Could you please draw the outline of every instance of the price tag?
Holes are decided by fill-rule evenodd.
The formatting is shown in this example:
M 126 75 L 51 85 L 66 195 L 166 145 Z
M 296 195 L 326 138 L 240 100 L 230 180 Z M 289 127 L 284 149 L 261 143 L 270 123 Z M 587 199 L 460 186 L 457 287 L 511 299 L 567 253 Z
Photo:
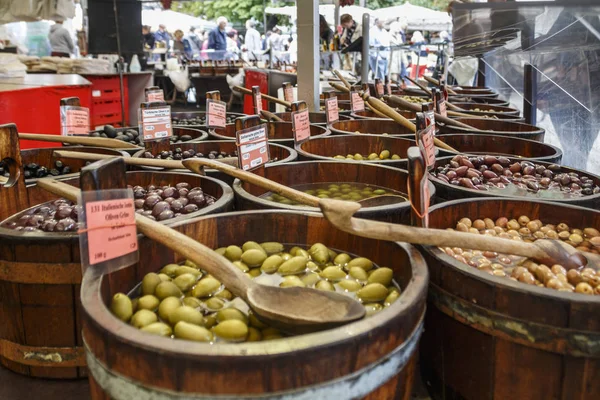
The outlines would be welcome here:
M 141 108 L 141 127 L 144 141 L 158 140 L 172 136 L 171 113 L 171 109 L 170 106 L 158 106 L 160 107 L 146 108 Z
M 63 136 L 80 135 L 87 135 L 90 130 L 89 113 L 89 109 L 84 107 L 74 106 L 60 106 L 61 120 L 61 133 Z
M 358 92 L 351 92 L 351 106 L 352 112 L 358 112 L 363 111 L 365 110 L 365 106 L 364 101 Z
M 207 126 L 211 128 L 226 128 L 226 103 L 222 101 L 207 99 L 206 103 L 207 117 Z
M 417 134 L 418 138 L 418 144 L 421 151 L 422 156 L 425 162 L 427 168 L 430 169 L 434 166 L 436 158 L 435 157 L 435 147 L 434 140 L 435 128 L 435 124 L 431 124 Z
M 388 95 L 392 95 L 392 92 L 391 83 L 388 79 L 388 82 L 386 84 L 386 90 Z
M 310 138 L 310 125 L 309 112 L 307 108 L 306 110 L 298 111 L 292 113 L 292 121 L 294 133 L 294 140 L 296 145 L 304 142 Z
M 379 97 L 384 95 L 384 86 L 382 82 L 380 80 L 376 85 L 376 90 Z
M 164 92 L 161 90 L 148 90 L 146 93 L 146 102 L 161 102 L 165 101 L 164 98 Z
M 338 104 L 337 97 L 332 97 L 325 100 L 326 112 L 327 123 L 330 124 L 339 121 L 339 108 Z
M 443 117 L 447 117 L 447 109 L 446 102 L 445 100 L 441 100 L 437 102 L 438 114 L 442 115 Z
M 116 189 L 97 192 L 83 192 L 80 201 L 83 211 L 80 217 L 83 227 L 80 231 L 80 247 L 83 271 L 92 266 L 96 273 L 109 273 L 128 266 L 139 260 L 137 230 L 135 223 L 135 209 L 132 189 Z
M 262 109 L 262 98 L 261 93 L 259 93 L 254 96 L 256 115 L 260 116 Z
M 266 123 L 258 126 L 245 129 L 237 132 L 236 135 L 237 138 L 236 143 L 239 149 L 238 154 L 239 168 L 243 170 L 250 170 L 267 163 L 270 159 L 268 144 L 267 129 Z
M 284 100 L 288 102 L 294 102 L 294 98 L 293 87 L 287 87 L 285 88 L 284 89 Z

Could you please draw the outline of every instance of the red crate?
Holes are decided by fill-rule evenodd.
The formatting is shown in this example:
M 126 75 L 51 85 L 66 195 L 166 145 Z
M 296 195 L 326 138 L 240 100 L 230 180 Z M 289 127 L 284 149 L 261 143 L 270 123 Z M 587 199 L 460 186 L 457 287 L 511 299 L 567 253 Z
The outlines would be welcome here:
M 93 115 L 99 115 L 97 116 L 116 114 L 121 114 L 122 110 L 120 101 L 93 101 L 92 110 L 93 108 Z
M 113 74 L 111 75 L 84 75 L 84 77 L 92 83 L 92 106 L 90 111 L 92 122 L 96 116 L 104 120 L 107 114 L 113 115 L 118 114 L 117 120 L 121 122 L 121 107 L 120 103 L 121 97 L 121 93 L 119 79 L 118 75 Z M 125 122 L 129 123 L 129 108 L 128 83 L 127 76 L 123 76 L 123 91 L 125 106 Z
M 91 125 L 92 129 L 109 124 L 115 126 L 122 127 L 121 113 L 116 114 L 111 114 L 107 115 L 95 116 L 92 118 Z

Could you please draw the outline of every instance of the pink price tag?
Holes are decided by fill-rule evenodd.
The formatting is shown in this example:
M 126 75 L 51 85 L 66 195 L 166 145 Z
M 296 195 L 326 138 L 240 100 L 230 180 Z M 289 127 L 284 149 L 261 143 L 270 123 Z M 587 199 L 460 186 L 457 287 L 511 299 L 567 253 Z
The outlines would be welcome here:
M 135 223 L 135 213 L 134 200 L 130 198 L 107 200 L 88 202 L 85 205 L 89 258 L 90 265 L 96 264 L 117 258 L 133 252 L 137 251 L 138 247 L 137 236 L 137 231 Z
M 365 107 L 364 101 L 358 92 L 351 92 L 351 107 L 353 112 L 355 112 L 364 111 Z
M 213 99 L 207 99 L 207 125 L 211 128 L 226 128 L 226 103 L 221 101 L 211 100 Z
M 384 86 L 382 82 L 378 82 L 376 86 L 376 89 L 378 96 L 383 96 L 384 94 Z
M 164 101 L 164 94 L 162 90 L 155 90 L 151 91 L 146 92 L 146 102 L 160 102 Z
M 330 124 L 339 121 L 339 108 L 337 100 L 337 97 L 333 97 L 326 100 L 326 111 L 327 123 Z
M 389 80 L 386 85 L 387 94 L 389 95 L 393 95 L 392 94 L 391 82 Z
M 438 113 L 444 117 L 447 117 L 447 108 L 445 100 L 442 100 L 438 102 Z
M 254 98 L 255 102 L 256 114 L 260 116 L 262 109 L 262 97 L 260 93 L 257 93 Z
M 236 132 L 237 141 L 236 143 L 239 149 L 238 154 L 239 168 L 243 170 L 248 170 L 253 169 L 268 162 L 270 158 L 268 145 L 267 132 L 267 126 L 264 124 L 246 129 Z
M 87 135 L 90 129 L 89 120 L 89 110 L 88 108 L 72 106 L 63 106 L 64 110 L 65 119 L 64 124 L 62 128 L 62 135 Z
M 432 167 L 435 163 L 435 147 L 434 140 L 435 128 L 435 124 L 432 124 L 418 134 L 419 140 L 419 146 L 424 160 L 427 167 Z
M 284 90 L 284 100 L 288 102 L 293 102 L 294 100 L 293 87 L 286 87 Z
M 292 120 L 294 132 L 294 139 L 296 144 L 302 143 L 310 138 L 310 129 L 309 110 L 303 110 L 296 112 L 292 113 Z
M 171 110 L 170 106 L 162 106 L 155 108 L 146 108 L 141 110 L 143 140 L 148 141 L 170 137 L 172 136 L 171 115 Z
M 423 226 L 428 228 L 428 217 L 430 202 L 430 198 L 429 179 L 426 173 L 421 181 L 421 187 L 420 187 L 422 203 L 422 209 L 423 213 L 421 216 L 423 220 Z

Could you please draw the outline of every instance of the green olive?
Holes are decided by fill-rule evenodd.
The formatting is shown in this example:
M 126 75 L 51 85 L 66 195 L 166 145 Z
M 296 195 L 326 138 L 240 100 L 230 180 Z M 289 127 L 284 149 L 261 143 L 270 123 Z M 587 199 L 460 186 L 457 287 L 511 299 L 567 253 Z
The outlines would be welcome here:
M 284 261 L 282 257 L 278 255 L 272 255 L 267 258 L 266 258 L 261 267 L 261 270 L 266 273 L 269 274 L 275 273 Z
M 232 319 L 221 322 L 213 328 L 214 334 L 221 338 L 225 340 L 232 341 L 244 341 L 248 334 L 248 329 L 247 325 L 243 321 Z
M 296 246 L 292 247 L 289 251 L 289 252 L 292 256 L 296 256 L 297 255 L 296 252 L 300 250 L 304 250 L 301 247 Z
M 158 314 L 161 319 L 165 321 L 169 321 L 170 314 L 176 309 L 182 306 L 182 303 L 180 299 L 176 297 L 169 297 L 163 300 L 162 300 L 158 308 Z
M 350 279 L 344 279 L 340 281 L 339 280 L 338 284 L 340 287 L 349 292 L 355 292 L 361 289 L 362 285 L 358 282 L 354 280 Z
M 172 278 L 169 276 L 163 273 L 162 273 L 158 274 L 158 275 L 162 282 L 163 281 L 172 281 Z
M 295 256 L 289 260 L 282 263 L 278 269 L 278 273 L 282 275 L 293 275 L 298 274 L 302 272 L 306 269 L 306 266 L 308 259 L 303 256 Z
M 353 259 L 347 264 L 347 268 L 349 269 L 353 267 L 359 267 L 365 270 L 366 271 L 370 271 L 373 267 L 373 262 L 370 260 L 366 258 L 362 257 L 358 257 L 358 258 Z
M 283 337 L 280 331 L 275 328 L 267 327 L 269 328 L 266 328 L 261 331 L 263 341 L 264 340 L 271 340 L 281 338 Z
M 383 160 L 385 159 L 388 159 L 390 156 L 390 151 L 388 150 L 384 150 L 380 153 L 379 158 Z
M 161 322 L 155 322 L 144 327 L 140 330 L 149 333 L 166 337 L 170 337 L 172 335 L 172 331 L 170 327 L 166 324 Z
M 353 267 L 349 268 L 349 274 L 351 277 L 360 281 L 367 281 L 368 279 L 368 275 L 366 271 L 362 268 L 354 266 L 356 267 Z
M 283 260 L 286 261 L 292 258 L 293 256 L 289 253 L 281 253 L 280 255 Z
M 309 254 L 312 260 L 315 261 L 320 264 L 326 264 L 329 260 L 329 253 L 328 249 L 324 244 L 318 243 L 312 246 L 309 250 Z
M 243 252 L 241 248 L 237 246 L 231 245 L 233 246 L 228 246 L 225 252 L 224 256 L 231 261 L 239 261 Z
M 390 292 L 386 298 L 385 297 L 384 304 L 386 307 L 392 304 L 399 298 L 400 294 L 401 293 L 397 290 L 394 290 Z
M 283 288 L 290 287 L 304 287 L 306 286 L 304 282 L 301 279 L 294 275 L 289 275 L 291 276 L 285 276 L 283 281 L 281 282 L 279 286 Z
M 153 312 L 145 309 L 141 309 L 134 314 L 131 318 L 131 325 L 139 329 L 150 324 L 155 322 L 158 320 L 157 315 Z
M 388 295 L 388 291 L 386 287 L 379 283 L 370 283 L 361 289 L 357 292 L 357 296 L 364 302 L 377 302 L 385 299 Z
M 320 279 L 320 278 L 319 274 L 315 273 L 309 273 L 302 277 L 301 280 L 307 287 L 311 287 L 315 285 Z
M 182 292 L 186 292 L 187 291 L 193 287 L 197 280 L 197 276 L 187 273 L 180 275 L 172 281 Z
M 322 281 L 317 282 L 315 286 L 316 289 L 326 291 L 335 291 L 335 289 L 332 283 L 328 281 L 324 280 L 320 280 Z
M 387 287 L 391 282 L 393 278 L 393 270 L 386 267 L 381 267 L 383 268 L 378 268 L 372 271 L 368 278 L 367 283 L 379 283 Z
M 175 271 L 181 266 L 177 264 L 168 264 L 162 268 L 160 272 L 172 277 L 175 275 Z
M 205 318 L 205 326 L 207 329 L 211 329 L 213 327 L 217 324 L 217 320 L 216 313 L 212 313 L 214 314 L 207 315 Z
M 213 340 L 213 334 L 209 330 L 204 327 L 188 323 L 184 321 L 180 321 L 175 325 L 174 330 L 174 335 L 176 338 L 201 342 L 209 342 Z
M 334 264 L 338 265 L 343 267 L 344 266 L 351 260 L 351 258 L 348 254 L 344 253 L 339 253 L 334 259 Z
M 262 337 L 262 333 L 257 329 L 253 327 L 248 327 L 248 334 L 246 340 L 248 342 L 250 342 L 261 341 Z
M 176 277 L 180 276 L 184 274 L 189 274 L 193 275 L 198 278 L 202 275 L 201 271 L 195 268 L 187 266 L 181 266 L 175 270 L 175 275 Z
M 218 248 L 214 251 L 217 253 L 222 256 L 224 256 L 227 249 L 226 247 L 220 247 L 222 248 Z
M 224 289 L 214 295 L 215 297 L 227 300 L 231 300 L 233 299 L 233 295 L 228 289 Z
M 153 311 L 157 309 L 160 303 L 160 300 L 156 297 L 152 295 L 147 295 L 140 297 L 138 300 L 138 309 L 144 309 L 148 310 Z
M 178 322 L 183 321 L 196 325 L 203 326 L 204 324 L 204 318 L 201 313 L 201 312 L 194 308 L 190 307 L 184 305 L 184 306 L 179 307 L 172 311 L 169 316 L 169 321 L 171 325 L 175 326 Z
M 308 261 L 306 266 L 308 270 L 315 272 L 319 272 L 320 271 L 320 267 L 314 262 L 312 261 Z
M 231 263 L 243 272 L 248 272 L 250 269 L 248 265 L 241 261 L 233 261 L 235 262 Z
M 258 329 L 263 329 L 267 327 L 267 325 L 263 323 L 258 319 L 254 313 L 250 312 L 249 315 L 249 324 L 253 327 L 257 328 Z
M 341 269 L 342 268 L 332 266 L 324 269 L 320 274 L 321 277 L 328 280 L 333 281 L 338 281 L 345 278 L 346 276 L 346 272 Z
M 208 297 L 213 294 L 221 287 L 221 283 L 213 277 L 205 277 L 198 282 L 192 291 L 192 296 L 199 298 Z
M 212 310 L 219 310 L 224 307 L 225 303 L 223 300 L 217 297 L 212 297 L 214 298 L 211 298 L 205 302 L 206 307 L 207 307 Z
M 268 255 L 270 255 L 283 252 L 284 251 L 284 247 L 281 243 L 277 242 L 263 242 L 262 244 L 261 242 L 261 247 L 266 251 Z
M 242 246 L 243 253 L 251 249 L 255 249 L 260 251 L 264 253 L 266 253 L 265 249 L 258 243 L 253 241 L 246 241 Z
M 144 276 L 144 277 L 142 281 L 141 287 L 143 295 L 154 294 L 156 287 L 159 283 L 163 282 L 161 278 L 158 274 L 154 273 L 149 273 Z
M 384 308 L 378 303 L 369 303 L 364 305 L 366 311 L 366 315 L 368 316 L 371 316 L 376 313 L 382 310 Z
M 399 160 L 402 158 L 399 155 L 395 154 L 393 154 L 391 158 L 393 160 Z
M 217 321 L 220 323 L 224 321 L 235 319 L 241 321 L 245 324 L 249 323 L 248 322 L 248 317 L 241 311 L 232 307 L 222 309 L 217 312 Z
M 139 299 L 134 299 L 130 302 L 132 302 L 132 313 L 135 313 L 137 311 L 138 307 L 138 305 Z
M 249 269 L 251 270 L 247 273 L 253 278 L 255 278 L 261 275 L 262 273 L 260 268 L 252 268 L 254 269 Z
M 375 153 L 371 153 L 367 158 L 369 159 L 367 160 L 375 160 L 379 158 L 379 155 Z
M 197 309 L 195 308 L 199 308 L 202 306 L 202 302 L 198 299 L 194 297 L 185 297 L 182 301 L 183 305 L 191 307 Z
M 185 261 L 184 265 L 188 267 L 189 267 L 193 268 L 197 270 L 200 268 L 194 262 L 188 259 L 188 260 Z
M 118 293 L 113 296 L 110 308 L 112 312 L 116 317 L 125 322 L 129 321 L 133 314 L 133 307 L 131 299 L 126 295 L 122 293 Z
M 180 297 L 182 293 L 178 286 L 171 282 L 162 282 L 155 288 L 155 296 L 161 300 L 171 296 Z
M 246 251 L 241 255 L 242 261 L 250 267 L 255 267 L 259 266 L 266 260 L 267 256 L 265 251 L 261 249 L 262 250 L 254 249 L 250 249 Z
M 382 195 L 386 194 L 386 191 L 382 189 L 378 189 L 373 191 L 373 194 L 378 195 Z

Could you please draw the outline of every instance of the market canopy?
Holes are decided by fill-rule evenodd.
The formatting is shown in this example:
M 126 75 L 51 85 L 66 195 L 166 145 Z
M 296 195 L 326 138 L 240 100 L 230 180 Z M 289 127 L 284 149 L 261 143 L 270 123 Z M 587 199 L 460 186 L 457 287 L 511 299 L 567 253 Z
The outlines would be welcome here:
M 142 24 L 151 26 L 152 30 L 154 31 L 158 29 L 159 24 L 164 24 L 169 32 L 174 32 L 177 28 L 187 32 L 190 27 L 193 26 L 200 30 L 205 29 L 210 29 L 215 28 L 216 24 L 207 20 L 189 15 L 169 10 L 164 10 L 152 9 L 150 10 L 142 10 Z
M 407 24 L 409 30 L 434 31 L 451 31 L 452 27 L 452 18 L 445 12 L 432 10 L 424 7 L 416 6 L 407 2 L 401 5 L 379 9 L 374 12 L 375 16 L 382 19 L 387 23 L 398 20 Z
M 362 21 L 362 16 L 366 13 L 375 16 L 375 11 L 359 6 L 346 6 L 344 7 L 340 7 L 340 15 L 349 14 L 357 21 Z M 295 20 L 297 15 L 297 6 L 286 6 L 284 7 L 268 7 L 264 10 L 267 14 L 282 15 L 288 16 L 293 20 Z M 319 5 L 319 14 L 323 15 L 328 23 L 332 25 L 334 24 L 335 5 Z

